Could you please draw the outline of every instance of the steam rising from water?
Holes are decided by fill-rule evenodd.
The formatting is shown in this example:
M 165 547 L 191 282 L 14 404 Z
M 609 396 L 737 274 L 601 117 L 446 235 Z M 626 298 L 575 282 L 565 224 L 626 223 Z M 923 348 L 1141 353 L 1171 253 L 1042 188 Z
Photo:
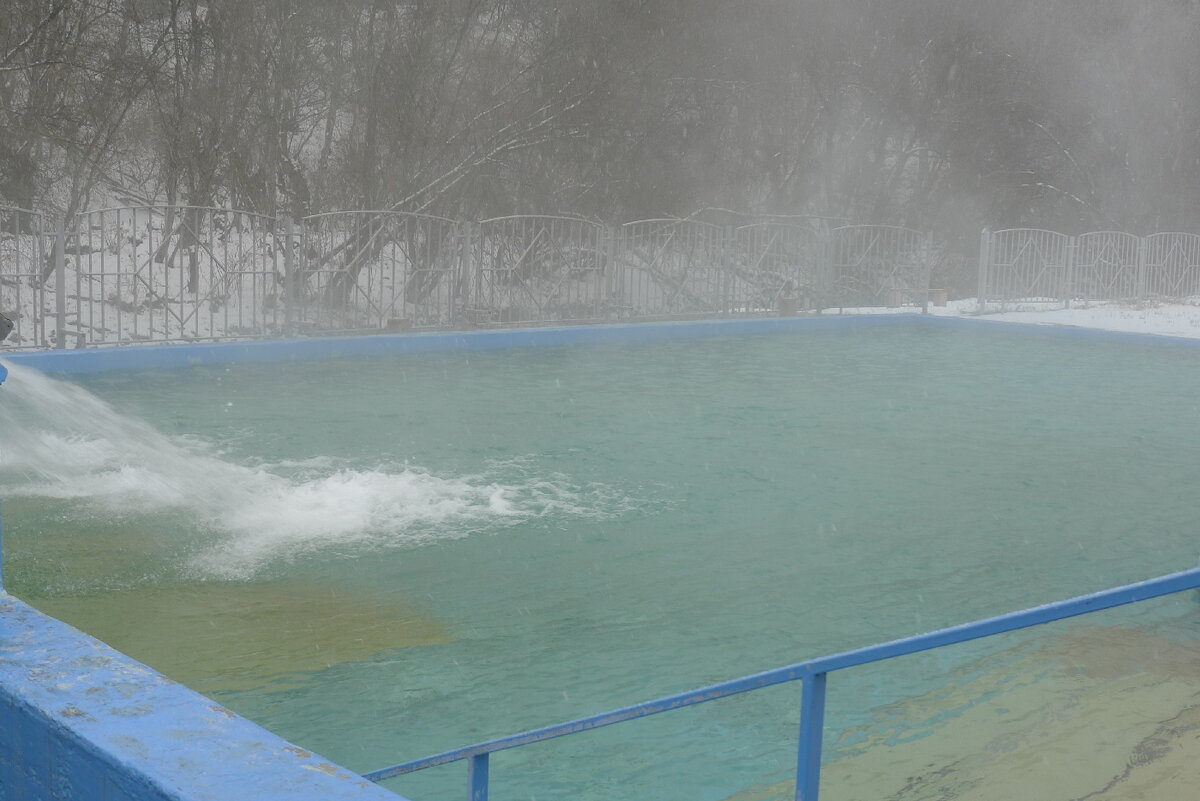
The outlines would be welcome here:
M 7 496 L 69 499 L 83 505 L 89 513 L 115 518 L 176 512 L 197 522 L 191 570 L 201 575 L 236 579 L 252 575 L 273 560 L 289 559 L 317 549 L 358 550 L 417 545 L 502 528 L 543 516 L 601 517 L 620 504 L 607 489 L 574 487 L 561 475 L 537 477 L 521 459 L 492 465 L 482 474 L 444 477 L 410 465 L 383 465 L 363 470 L 324 459 L 265 465 L 241 465 L 224 460 L 203 443 L 168 437 L 141 421 L 122 414 L 80 386 L 49 379 L 35 370 L 10 366 L 10 377 L 0 392 L 0 478 Z

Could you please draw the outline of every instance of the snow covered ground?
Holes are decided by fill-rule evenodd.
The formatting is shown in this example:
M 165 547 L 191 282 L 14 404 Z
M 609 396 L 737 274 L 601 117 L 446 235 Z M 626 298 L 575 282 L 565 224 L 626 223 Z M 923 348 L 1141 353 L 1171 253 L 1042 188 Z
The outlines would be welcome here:
M 1148 303 L 1142 304 L 1096 303 L 1083 303 L 1077 308 L 1037 308 L 1036 304 L 1013 304 L 1011 310 L 985 314 L 984 319 L 1002 321 L 1078 327 L 1194 338 L 1200 338 L 1200 305 L 1184 303 Z M 950 316 L 977 313 L 979 303 L 973 300 L 957 301 L 944 307 L 931 307 L 930 311 L 935 314 Z
M 986 313 L 980 314 L 978 301 L 973 298 L 950 301 L 945 307 L 929 306 L 930 314 L 947 317 L 969 316 L 987 320 L 1056 326 L 1067 326 L 1115 331 L 1143 333 L 1177 337 L 1200 338 L 1200 303 L 1176 303 L 1156 302 L 1144 304 L 1089 302 L 1065 310 L 1060 302 L 1046 303 L 1008 303 L 1005 309 L 998 304 L 989 304 Z M 867 309 L 846 309 L 846 313 L 898 313 L 897 309 L 871 308 Z M 900 313 L 919 313 L 919 309 L 908 307 Z

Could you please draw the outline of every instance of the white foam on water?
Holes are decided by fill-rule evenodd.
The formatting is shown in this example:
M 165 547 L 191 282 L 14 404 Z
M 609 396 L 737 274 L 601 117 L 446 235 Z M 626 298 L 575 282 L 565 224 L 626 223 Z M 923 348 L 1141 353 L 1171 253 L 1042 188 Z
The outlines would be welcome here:
M 603 518 L 625 504 L 605 488 L 579 488 L 562 475 L 539 476 L 528 461 L 497 462 L 478 475 L 440 476 L 411 465 L 381 465 L 368 470 L 351 468 L 324 457 L 278 464 L 246 465 L 224 460 L 206 443 L 168 437 L 141 420 L 124 414 L 78 385 L 51 379 L 32 369 L 9 365 L 10 377 L 0 390 L 0 479 L 9 497 L 41 497 L 76 501 L 86 513 L 117 517 L 180 512 L 197 521 L 195 549 L 188 568 L 199 575 L 227 578 L 247 578 L 271 563 L 321 549 L 358 550 L 411 546 L 505 528 L 546 515 Z

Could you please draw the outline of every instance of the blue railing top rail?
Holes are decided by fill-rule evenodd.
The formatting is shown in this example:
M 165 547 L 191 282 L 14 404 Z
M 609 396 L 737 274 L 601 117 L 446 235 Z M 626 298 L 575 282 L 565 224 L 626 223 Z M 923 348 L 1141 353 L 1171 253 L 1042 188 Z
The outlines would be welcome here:
M 818 679 L 805 684 L 823 684 L 826 673 L 1012 631 L 1200 587 L 1200 567 L 1152 579 L 952 627 L 809 660 L 586 717 L 481 742 L 363 774 L 368 780 L 377 781 L 460 760 L 478 760 L 488 754 L 706 702 L 790 681 Z M 811 786 L 798 775 L 798 796 L 815 801 L 815 777 L 810 777 Z M 815 770 L 812 752 L 806 761 L 804 750 L 814 745 L 804 742 L 803 732 L 814 728 L 802 722 L 801 763 Z M 818 718 L 824 704 L 815 701 L 815 712 Z M 819 765 L 819 738 L 814 756 Z M 819 737 L 819 719 L 815 729 Z

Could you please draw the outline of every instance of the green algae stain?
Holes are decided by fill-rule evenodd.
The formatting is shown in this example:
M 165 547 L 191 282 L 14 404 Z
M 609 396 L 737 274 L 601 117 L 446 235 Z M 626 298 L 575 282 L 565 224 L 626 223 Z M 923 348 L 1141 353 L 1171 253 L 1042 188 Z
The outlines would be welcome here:
M 182 683 L 206 693 L 282 686 L 296 679 L 295 674 L 322 670 L 342 662 L 362 661 L 384 650 L 448 643 L 452 639 L 445 623 L 397 599 L 292 581 L 265 583 L 211 582 L 146 586 L 69 596 L 29 599 L 37 608 L 76 627 Z

